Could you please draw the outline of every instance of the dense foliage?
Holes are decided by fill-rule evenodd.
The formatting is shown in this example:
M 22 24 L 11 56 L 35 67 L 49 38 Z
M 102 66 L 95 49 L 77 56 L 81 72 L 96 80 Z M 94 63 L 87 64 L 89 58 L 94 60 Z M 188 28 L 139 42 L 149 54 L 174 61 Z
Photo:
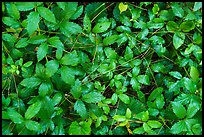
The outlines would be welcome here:
M 166 134 L 197 135 L 202 135 L 202 10 L 202 2 L 122 2 L 112 3 L 92 2 L 88 3 L 83 2 L 2 2 L 2 101 L 2 135 L 66 135 L 79 134 L 110 135 L 145 134 L 162 135 Z

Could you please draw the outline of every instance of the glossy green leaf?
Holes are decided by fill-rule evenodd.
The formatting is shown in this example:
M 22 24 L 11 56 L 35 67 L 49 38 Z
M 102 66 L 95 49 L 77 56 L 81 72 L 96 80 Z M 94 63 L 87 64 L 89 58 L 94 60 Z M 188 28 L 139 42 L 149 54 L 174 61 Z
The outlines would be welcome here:
M 143 134 L 145 132 L 143 127 L 140 127 L 136 128 L 132 131 L 134 135 L 135 134 Z
M 35 2 L 16 2 L 15 4 L 18 10 L 21 11 L 27 11 L 32 10 L 35 6 Z
M 61 58 L 60 63 L 64 65 L 66 65 L 77 66 L 77 65 L 79 62 L 78 54 L 77 54 L 76 50 L 75 50 L 71 52 L 66 54 Z
M 47 55 L 48 51 L 48 44 L 46 43 L 42 43 L 39 47 L 37 51 L 37 55 L 38 63 L 40 61 Z
M 120 100 L 126 104 L 130 104 L 130 100 L 129 96 L 128 96 L 125 94 L 119 94 L 118 96 Z
M 190 75 L 193 81 L 197 81 L 199 77 L 199 72 L 196 67 L 192 66 L 191 65 L 190 71 Z
M 72 69 L 66 66 L 62 66 L 61 69 L 61 77 L 64 82 L 71 85 L 74 84 L 75 80 L 75 71 Z
M 13 18 L 17 20 L 20 18 L 20 13 L 17 8 L 15 4 L 11 2 L 7 2 L 6 4 L 6 8 L 9 15 Z
M 127 46 L 125 52 L 124 58 L 127 60 L 129 60 L 133 58 L 133 52 L 129 46 Z
M 26 119 L 30 119 L 34 117 L 39 111 L 41 109 L 41 105 L 42 105 L 40 101 L 37 102 L 29 106 L 25 113 L 25 117 Z
M 131 83 L 132 87 L 135 91 L 139 91 L 141 87 L 139 82 L 138 81 L 134 76 L 132 79 L 131 77 L 130 85 Z
M 153 116 L 157 116 L 159 114 L 159 110 L 154 108 L 148 108 L 149 115 Z
M 32 37 L 28 40 L 29 43 L 34 44 L 41 44 L 47 40 L 46 35 L 36 35 Z
M 195 82 L 191 79 L 184 77 L 184 82 L 185 88 L 191 92 L 192 93 L 194 93 L 196 91 L 197 87 Z
M 24 121 L 24 119 L 21 114 L 20 114 L 16 111 L 13 109 L 9 108 L 7 112 L 8 117 L 15 123 L 18 124 L 22 124 Z
M 136 66 L 132 69 L 132 73 L 133 77 L 135 77 L 139 74 L 140 70 L 140 68 Z
M 178 4 L 180 3 L 175 2 L 174 1 L 171 5 L 173 12 L 175 15 L 176 16 L 182 18 L 184 15 L 184 11 L 180 5 Z
M 2 20 L 3 23 L 13 28 L 19 28 L 20 27 L 20 23 L 13 19 L 14 18 L 8 17 L 3 17 Z
M 110 45 L 116 42 L 117 39 L 119 38 L 118 35 L 114 35 L 107 37 L 103 39 L 103 43 L 105 46 Z
M 77 121 L 73 121 L 75 122 L 72 122 L 69 128 L 69 132 L 68 130 L 69 135 L 90 135 L 91 133 L 91 128 L 88 122 L 82 121 L 79 123 Z
M 178 118 L 183 119 L 186 115 L 186 109 L 185 108 L 181 103 L 177 102 L 172 102 L 173 111 L 176 115 Z
M 109 26 L 110 28 L 111 22 L 99 22 L 101 23 L 97 23 L 92 30 L 93 33 L 101 33 L 106 31 L 107 29 L 108 31 Z
M 166 29 L 169 31 L 176 31 L 180 28 L 179 27 L 177 23 L 173 21 L 169 21 L 166 26 Z
M 182 132 L 183 131 L 187 131 L 187 127 L 184 121 L 178 121 L 180 122 L 176 122 L 171 128 L 171 133 L 174 134 L 178 134 Z
M 104 99 L 104 96 L 99 92 L 91 91 L 93 92 L 90 92 L 82 96 L 82 100 L 88 103 L 95 103 L 99 102 Z
M 150 80 L 148 75 L 141 75 L 137 76 L 137 78 L 138 82 L 145 85 L 149 85 L 150 84 Z
M 30 120 L 27 120 L 25 123 L 26 128 L 33 131 L 39 131 L 41 128 L 41 126 L 38 122 Z
M 160 94 L 160 95 L 156 97 L 156 105 L 158 109 L 162 109 L 165 104 L 165 102 L 163 94 Z
M 173 36 L 173 44 L 176 49 L 177 49 L 183 45 L 184 43 L 185 38 L 185 34 L 181 32 L 176 32 Z
M 143 125 L 144 131 L 148 133 L 151 132 L 151 129 L 149 125 L 145 122 L 144 124 L 143 122 Z
M 37 86 L 41 84 L 41 80 L 39 78 L 35 77 L 29 77 L 31 78 L 26 78 L 21 81 L 20 83 L 23 87 L 24 86 L 28 88 L 32 88 Z
M 131 118 L 132 114 L 131 110 L 128 108 L 126 110 L 126 115 L 125 113 L 126 118 L 129 118 L 127 119 Z
M 143 112 L 145 111 L 141 112 L 137 114 L 135 114 L 137 115 L 133 117 L 136 119 L 138 119 L 144 121 L 148 121 L 149 117 L 149 112 L 147 111 Z
M 200 9 L 201 7 L 202 9 L 202 2 L 195 2 L 193 9 L 193 11 L 196 11 Z
M 27 24 L 26 28 L 28 32 L 29 36 L 33 34 L 38 28 L 38 25 L 40 21 L 40 17 L 38 12 L 30 12 L 27 19 Z
M 159 4 L 154 4 L 153 8 L 152 9 L 152 10 L 154 14 L 158 14 L 158 12 L 160 9 L 158 5 Z
M 72 94 L 74 98 L 79 98 L 82 94 L 81 81 L 80 82 L 78 78 L 75 82 L 76 83 L 72 86 L 71 90 L 71 94 Z
M 111 95 L 111 99 L 112 105 L 115 105 L 118 99 L 118 95 L 116 93 L 113 93 L 112 97 Z
M 48 39 L 48 43 L 55 47 L 55 48 L 60 49 L 58 48 L 63 49 L 64 49 L 64 44 L 60 41 L 59 37 L 55 36 L 53 37 L 52 37 Z
M 126 5 L 121 2 L 120 3 L 118 6 L 120 11 L 120 13 L 121 13 L 127 10 L 128 6 L 129 5 Z
M 121 122 L 126 120 L 126 117 L 121 115 L 115 115 L 114 114 L 113 119 L 119 122 Z
M 194 29 L 195 27 L 195 25 L 193 21 L 191 21 L 187 20 L 187 21 L 181 23 L 180 25 L 180 29 L 184 32 L 188 32 Z
M 70 19 L 73 20 L 75 20 L 80 17 L 83 12 L 83 7 L 85 6 L 82 5 L 78 7 L 76 11 L 71 17 Z
M 18 48 L 23 48 L 27 46 L 29 44 L 27 40 L 29 39 L 25 38 L 22 38 L 16 43 L 15 47 Z
M 52 101 L 53 99 L 53 104 L 55 105 L 59 104 L 62 99 L 63 98 L 61 93 L 56 93 L 53 97 Z
M 77 34 L 82 32 L 82 30 L 81 26 L 80 26 L 77 24 L 73 22 L 63 21 L 60 25 L 60 29 L 63 34 L 68 37 L 73 34 Z
M 88 33 L 92 32 L 91 31 L 91 22 L 88 16 L 86 15 L 85 15 L 83 20 L 83 24 L 84 30 Z
M 181 76 L 180 72 L 176 71 L 173 71 L 169 72 L 170 75 L 178 79 L 181 79 L 182 78 L 182 74 Z
M 201 107 L 201 106 L 200 102 L 196 101 L 192 99 L 191 98 L 190 104 L 188 106 L 186 116 L 187 118 L 191 118 L 198 112 Z
M 164 73 L 165 69 L 165 68 L 164 64 L 163 64 L 159 62 L 160 63 L 155 63 L 151 65 L 151 69 L 155 72 L 160 72 Z
M 111 49 L 113 48 L 107 47 L 104 49 L 105 55 L 108 57 L 106 58 L 112 59 L 116 59 L 118 56 L 116 52 L 114 51 L 116 50 Z
M 85 118 L 87 114 L 87 110 L 85 104 L 84 105 L 83 101 L 79 100 L 77 100 L 74 105 L 74 110 L 83 118 Z
M 163 88 L 161 87 L 157 87 L 157 88 L 153 90 L 148 98 L 148 100 L 152 101 L 158 97 L 163 91 Z
M 52 11 L 47 8 L 43 7 L 37 7 L 38 13 L 41 15 L 39 16 L 43 16 L 41 17 L 48 21 L 54 23 L 56 23 L 56 19 L 55 16 Z
M 146 123 L 152 128 L 159 128 L 163 125 L 158 121 L 154 120 L 150 120 Z
M 43 97 L 47 95 L 51 92 L 52 88 L 52 87 L 51 83 L 47 82 L 44 82 L 40 85 L 39 90 L 38 92 L 41 97 Z
M 46 75 L 50 77 L 55 73 L 56 73 L 59 67 L 59 64 L 57 60 L 51 60 L 49 61 L 45 64 L 46 68 Z
M 64 2 L 56 2 L 59 7 L 64 10 L 66 6 L 66 3 Z

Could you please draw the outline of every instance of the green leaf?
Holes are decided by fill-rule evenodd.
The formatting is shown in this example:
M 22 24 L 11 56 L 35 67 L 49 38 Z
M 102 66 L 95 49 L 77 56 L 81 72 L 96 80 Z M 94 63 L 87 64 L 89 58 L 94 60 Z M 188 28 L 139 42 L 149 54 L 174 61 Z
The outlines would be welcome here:
M 71 52 L 66 54 L 61 58 L 60 62 L 61 64 L 66 65 L 77 66 L 79 62 L 79 58 L 77 54 L 76 50 L 75 50 Z
M 132 73 L 133 77 L 135 77 L 139 74 L 140 70 L 141 69 L 137 66 L 136 66 L 132 69 Z
M 150 80 L 148 75 L 141 75 L 137 76 L 137 78 L 138 82 L 145 85 L 149 85 L 150 84 Z
M 7 2 L 6 5 L 7 12 L 10 16 L 16 20 L 18 20 L 20 17 L 20 13 L 17 8 L 15 4 L 11 2 Z
M 76 83 L 72 86 L 71 90 L 71 94 L 72 94 L 74 98 L 79 98 L 81 95 L 82 94 L 81 81 L 80 82 L 78 78 L 75 82 Z
M 180 29 L 184 32 L 188 32 L 194 29 L 195 27 L 195 25 L 193 21 L 188 20 L 186 21 L 181 23 L 180 25 Z
M 40 91 L 38 91 L 40 96 L 43 97 L 44 97 L 48 94 L 49 94 L 52 89 L 52 84 L 48 82 L 44 82 L 40 85 L 39 90 Z
M 54 23 L 56 23 L 56 19 L 55 16 L 52 11 L 47 8 L 43 7 L 37 7 L 38 13 L 41 15 L 39 16 L 43 16 L 41 17 L 48 21 Z
M 142 91 L 138 90 L 137 92 L 138 98 L 141 102 L 145 102 L 145 95 Z
M 80 17 L 83 12 L 83 5 L 82 5 L 78 7 L 76 11 L 71 17 L 70 19 L 72 20 L 76 20 L 79 16 Z
M 82 33 L 82 29 L 81 26 L 78 25 L 78 24 L 71 22 L 63 21 L 60 25 L 60 29 L 61 31 L 65 36 L 70 37 L 70 35 L 75 34 Z
M 173 32 L 178 30 L 179 28 L 178 24 L 177 23 L 173 21 L 169 21 L 166 26 L 167 31 L 171 31 L 169 32 L 173 31 Z
M 147 111 L 143 112 L 145 111 L 141 112 L 137 114 L 135 114 L 137 115 L 132 118 L 138 119 L 144 121 L 148 121 L 149 117 L 149 112 Z
M 158 5 L 159 4 L 154 4 L 153 8 L 152 9 L 152 10 L 154 14 L 158 14 L 158 12 L 160 9 Z
M 65 10 L 66 4 L 65 2 L 56 2 L 59 7 L 64 10 Z
M 65 3 L 65 8 L 63 7 L 60 8 L 64 8 L 62 12 L 64 14 L 60 14 L 62 15 L 62 18 L 66 19 L 64 20 L 69 20 L 76 12 L 78 4 L 78 2 L 67 2 L 69 3 Z
M 83 24 L 84 30 L 88 33 L 92 32 L 91 31 L 91 22 L 88 16 L 87 15 L 86 13 L 83 20 Z
M 46 43 L 42 43 L 39 47 L 37 51 L 37 57 L 39 63 L 47 54 L 48 52 L 48 44 Z
M 181 120 L 183 121 L 181 121 L 174 123 L 174 124 L 171 128 L 171 133 L 174 134 L 178 134 L 182 132 L 183 131 L 187 131 L 187 127 L 185 121 Z
M 21 11 L 27 11 L 32 10 L 35 6 L 35 2 L 16 2 L 15 4 L 18 10 Z
M 77 111 L 78 114 L 83 118 L 85 118 L 87 114 L 87 110 L 84 103 L 82 102 L 84 101 L 78 100 L 77 100 L 74 105 L 74 110 Z
M 158 109 L 162 109 L 165 104 L 165 102 L 163 94 L 160 94 L 160 95 L 156 97 L 156 105 Z
M 182 78 L 182 74 L 181 76 L 180 72 L 176 71 L 173 71 L 169 72 L 170 75 L 178 79 L 181 79 Z
M 111 35 L 113 36 L 106 37 L 103 39 L 103 43 L 105 46 L 110 45 L 116 42 L 119 37 L 118 35 Z
M 181 6 L 180 6 L 178 2 L 173 2 L 171 5 L 174 15 L 181 18 L 184 16 L 184 11 Z
M 59 37 L 55 36 L 53 37 L 52 37 L 48 39 L 48 43 L 55 47 L 55 48 L 59 48 L 64 49 L 64 44 L 60 41 Z
M 126 117 L 121 115 L 115 115 L 114 114 L 113 119 L 119 122 L 121 122 L 126 120 Z
M 25 123 L 26 128 L 33 131 L 40 131 L 41 130 L 41 126 L 38 122 L 30 120 L 27 120 Z
M 138 81 L 135 77 L 132 77 L 130 83 L 132 86 L 132 87 L 135 91 L 139 91 L 141 87 L 139 82 Z
M 38 28 L 38 25 L 40 21 L 39 13 L 37 12 L 30 12 L 27 19 L 27 24 L 26 28 L 28 32 L 29 36 L 33 34 Z
M 49 61 L 45 64 L 46 68 L 46 76 L 47 74 L 49 78 L 50 77 L 56 72 L 57 72 L 58 68 L 59 68 L 59 64 L 57 60 L 51 60 Z
M 77 121 L 73 121 L 75 122 L 72 122 L 69 128 L 69 132 L 68 130 L 69 135 L 90 135 L 91 133 L 91 128 L 89 123 L 84 121 L 81 121 L 79 124 Z
M 196 124 L 192 126 L 192 130 L 195 135 L 202 135 L 202 126 L 200 124 Z
M 143 127 L 140 127 L 136 128 L 132 131 L 134 135 L 135 134 L 143 134 L 145 132 Z
M 154 120 L 150 120 L 146 123 L 152 128 L 159 128 L 163 125 L 158 121 Z
M 116 93 L 113 93 L 112 97 L 111 95 L 111 101 L 112 105 L 115 105 L 118 99 L 118 95 Z
M 151 132 L 151 129 L 149 125 L 145 122 L 144 124 L 143 122 L 143 125 L 144 131 L 148 133 Z
M 107 47 L 104 49 L 105 55 L 108 57 L 106 58 L 112 59 L 116 59 L 118 56 L 116 52 L 114 51 L 116 50 L 111 49 L 113 48 Z
M 156 117 L 159 113 L 159 110 L 154 108 L 148 108 L 149 115 Z
M 181 103 L 177 102 L 172 102 L 173 111 L 176 115 L 178 118 L 183 119 L 186 115 L 186 109 L 185 108 Z
M 18 48 L 22 48 L 26 47 L 29 43 L 28 44 L 27 38 L 22 38 L 16 43 L 15 47 Z
M 20 27 L 20 23 L 13 19 L 14 18 L 8 17 L 3 17 L 2 20 L 3 23 L 13 28 L 19 28 Z
M 193 81 L 197 81 L 199 78 L 199 72 L 196 67 L 192 66 L 191 65 L 190 71 L 190 75 Z
M 7 114 L 12 121 L 17 124 L 22 124 L 24 121 L 24 119 L 21 114 L 20 114 L 16 111 L 14 109 L 8 108 L 7 113 Z
M 138 37 L 140 40 L 144 40 L 148 38 L 145 37 L 149 34 L 149 29 L 147 28 L 138 33 Z
M 185 88 L 191 92 L 192 93 L 194 93 L 196 91 L 197 87 L 196 83 L 190 79 L 185 77 L 184 78 L 184 82 Z
M 127 10 L 128 6 L 129 5 L 126 5 L 121 2 L 120 3 L 118 6 L 120 11 L 120 13 L 121 13 Z
M 29 61 L 25 63 L 24 62 L 23 67 L 28 67 L 32 65 L 33 61 Z
M 157 87 L 157 88 L 153 90 L 148 98 L 149 101 L 152 101 L 158 97 L 156 96 L 158 96 L 162 93 L 163 89 L 162 87 Z
M 195 2 L 193 9 L 193 11 L 196 11 L 202 8 L 202 2 Z
M 36 35 L 32 37 L 31 37 L 28 42 L 32 44 L 41 44 L 47 40 L 46 36 L 44 35 Z
M 31 78 L 26 78 L 21 81 L 20 84 L 28 88 L 32 88 L 37 86 L 41 84 L 41 80 L 39 78 L 35 77 L 29 77 Z
M 41 102 L 39 101 L 29 106 L 25 113 L 25 117 L 26 119 L 30 119 L 34 117 L 39 111 L 41 108 Z
M 160 63 L 157 63 L 151 64 L 151 69 L 155 72 L 160 72 L 164 73 L 164 72 L 166 68 L 165 68 L 164 64 L 163 64 L 159 62 Z
M 133 52 L 129 46 L 127 46 L 125 52 L 124 58 L 127 60 L 129 60 L 133 58 Z
M 176 49 L 177 49 L 182 46 L 182 45 L 184 42 L 185 38 L 185 34 L 181 32 L 176 32 L 173 36 L 173 44 Z
M 101 33 L 106 31 L 107 29 L 108 31 L 109 26 L 110 28 L 111 22 L 99 22 L 101 23 L 97 23 L 92 30 L 93 33 Z
M 60 93 L 56 93 L 53 97 L 52 101 L 53 101 L 54 106 L 58 104 L 59 104 L 62 99 L 62 94 Z
M 130 119 L 132 115 L 131 111 L 128 107 L 126 110 L 126 116 L 125 114 L 126 118 Z
M 128 96 L 125 94 L 119 94 L 118 96 L 120 100 L 126 104 L 130 104 L 130 100 L 129 96 Z
M 61 77 L 64 82 L 71 85 L 74 84 L 75 80 L 75 71 L 72 69 L 66 66 L 62 66 L 61 69 Z
M 90 92 L 82 96 L 82 100 L 88 103 L 95 103 L 99 102 L 104 99 L 104 96 L 99 92 L 91 91 L 93 92 Z
M 195 100 L 191 99 L 190 104 L 188 105 L 186 117 L 189 118 L 191 118 L 200 110 L 201 106 L 201 102 L 199 102 Z

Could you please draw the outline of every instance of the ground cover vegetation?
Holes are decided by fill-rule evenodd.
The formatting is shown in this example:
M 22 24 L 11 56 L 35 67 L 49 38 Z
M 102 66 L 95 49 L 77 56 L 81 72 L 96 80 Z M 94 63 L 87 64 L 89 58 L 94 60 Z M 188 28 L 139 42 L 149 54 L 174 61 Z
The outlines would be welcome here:
M 85 135 L 126 135 L 130 134 L 153 135 L 202 135 L 202 2 L 87 2 L 2 2 L 2 135 L 74 135 L 78 134 Z

